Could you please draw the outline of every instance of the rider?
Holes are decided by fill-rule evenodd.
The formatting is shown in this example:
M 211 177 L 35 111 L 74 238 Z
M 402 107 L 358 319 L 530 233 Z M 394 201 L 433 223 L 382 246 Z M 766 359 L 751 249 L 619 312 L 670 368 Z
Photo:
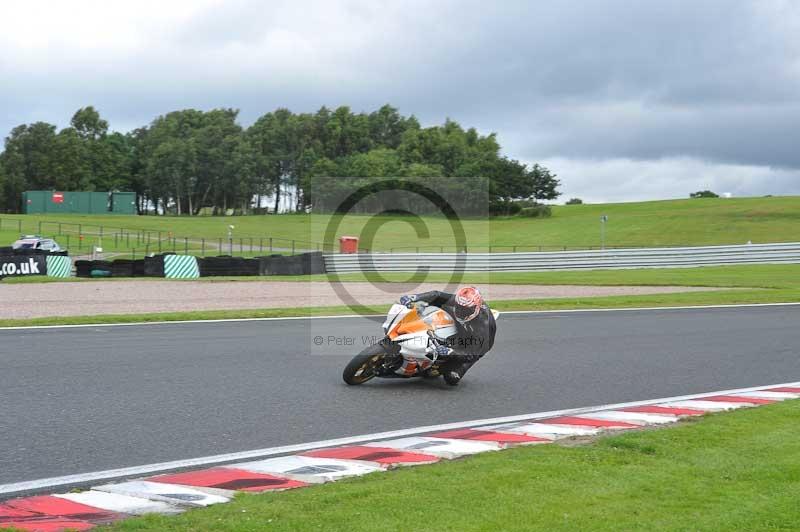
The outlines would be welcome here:
M 443 309 L 456 319 L 457 334 L 437 344 L 434 349 L 436 357 L 449 359 L 440 367 L 446 384 L 456 386 L 471 366 L 492 348 L 496 332 L 496 323 L 493 315 L 476 287 L 462 287 L 454 294 L 438 291 L 402 296 L 399 301 L 400 304 L 410 307 L 417 302 L 424 302 Z

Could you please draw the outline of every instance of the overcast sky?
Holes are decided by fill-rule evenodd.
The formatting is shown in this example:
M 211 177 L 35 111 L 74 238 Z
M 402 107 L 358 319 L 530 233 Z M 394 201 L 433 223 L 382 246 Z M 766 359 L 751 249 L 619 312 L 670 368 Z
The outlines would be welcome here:
M 238 107 L 243 126 L 278 106 L 301 112 L 347 104 L 357 111 L 370 111 L 388 102 L 427 125 L 439 124 L 448 117 L 486 133 L 496 131 L 506 156 L 545 164 L 562 177 L 565 199 L 576 195 L 592 202 L 684 197 L 699 188 L 742 195 L 800 194 L 800 1 L 565 1 L 531 2 L 441 1 L 437 2 L 189 0 L 21 1 L 5 0 L 0 7 L 0 132 L 5 137 L 14 125 L 41 120 L 64 126 L 77 108 L 93 104 L 117 131 L 128 131 L 176 108 Z

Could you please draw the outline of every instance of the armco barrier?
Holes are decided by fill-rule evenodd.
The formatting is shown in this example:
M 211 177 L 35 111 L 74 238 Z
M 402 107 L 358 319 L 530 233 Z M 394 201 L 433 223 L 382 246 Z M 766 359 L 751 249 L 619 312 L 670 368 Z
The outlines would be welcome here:
M 784 243 L 780 244 L 750 244 L 746 245 L 667 248 L 622 249 L 566 252 L 498 253 L 460 253 L 382 254 L 340 254 L 324 256 L 326 271 L 338 273 L 357 272 L 405 272 L 424 271 L 441 272 L 464 271 L 536 271 L 692 267 L 718 265 L 783 263 L 800 263 L 800 243 Z

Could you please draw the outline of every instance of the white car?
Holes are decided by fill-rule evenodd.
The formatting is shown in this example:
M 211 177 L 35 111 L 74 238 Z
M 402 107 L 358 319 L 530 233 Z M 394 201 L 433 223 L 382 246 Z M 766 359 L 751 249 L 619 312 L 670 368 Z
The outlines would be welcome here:
M 62 251 L 59 245 L 52 239 L 40 237 L 36 235 L 28 235 L 23 236 L 12 244 L 12 249 L 37 249 L 52 252 L 54 253 Z

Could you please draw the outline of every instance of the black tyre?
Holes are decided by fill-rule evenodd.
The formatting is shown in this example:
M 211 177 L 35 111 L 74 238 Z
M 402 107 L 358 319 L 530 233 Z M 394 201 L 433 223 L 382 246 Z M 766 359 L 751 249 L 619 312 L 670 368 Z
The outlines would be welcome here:
M 349 385 L 356 385 L 361 384 L 375 377 L 376 373 L 376 369 L 382 365 L 387 354 L 385 348 L 380 344 L 376 344 L 365 349 L 351 360 L 345 368 L 343 372 L 343 380 Z

